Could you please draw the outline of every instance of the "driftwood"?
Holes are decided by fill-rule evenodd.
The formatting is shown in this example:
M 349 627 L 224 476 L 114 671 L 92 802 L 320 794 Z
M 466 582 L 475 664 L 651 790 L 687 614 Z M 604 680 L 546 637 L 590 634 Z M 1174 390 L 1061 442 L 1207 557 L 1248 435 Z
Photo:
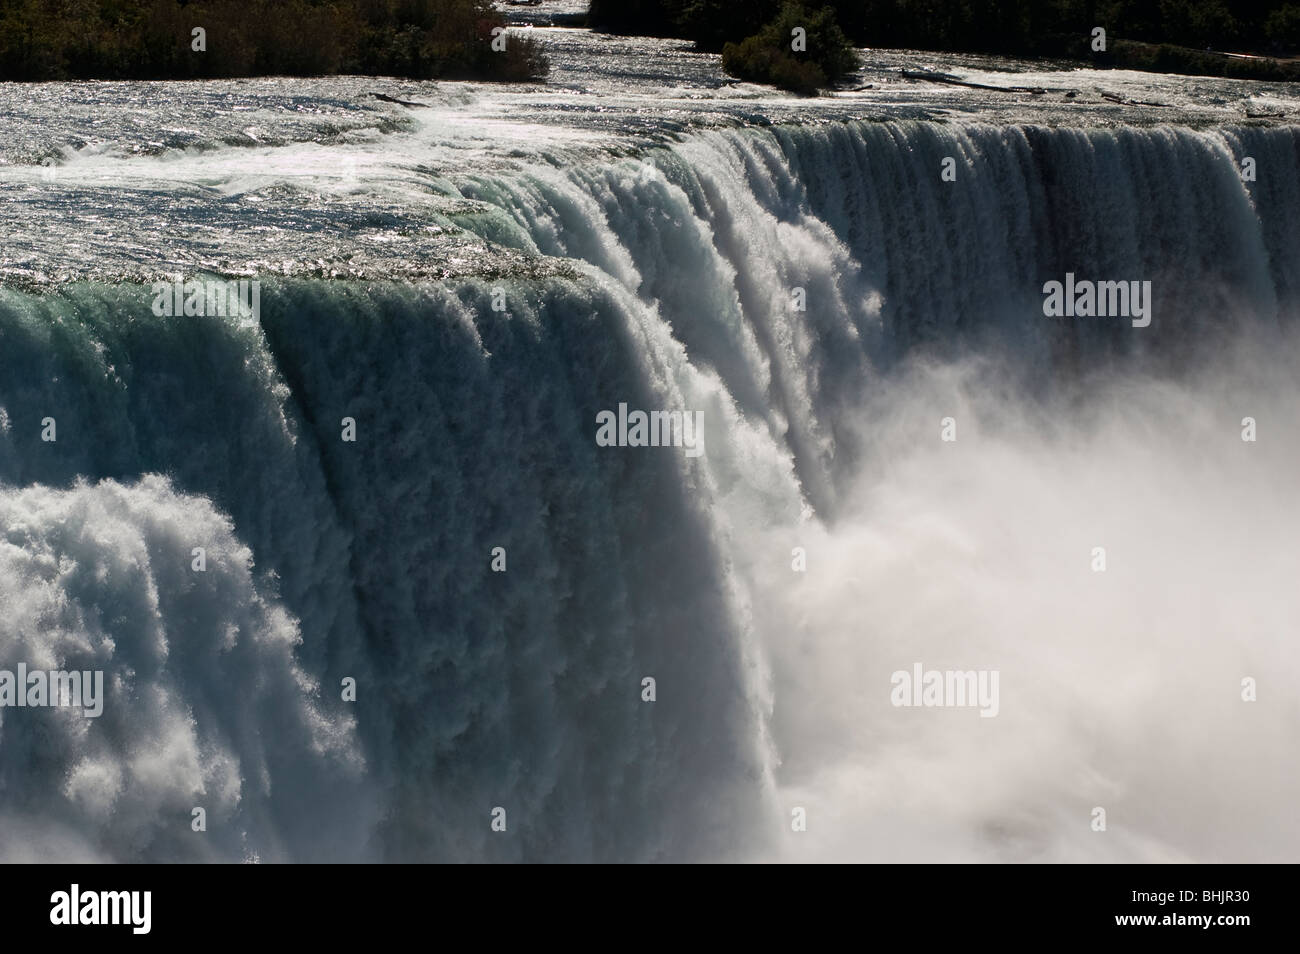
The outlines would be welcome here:
M 371 92 L 370 95 L 381 101 L 397 104 L 409 107 L 427 107 L 427 104 L 411 101 L 404 101 L 382 93 L 376 92 Z
M 1111 93 L 1101 92 L 1100 94 L 1104 99 L 1117 104 L 1131 106 L 1139 106 L 1163 108 L 1173 108 L 1173 104 L 1160 103 L 1156 102 L 1132 100 Z
M 969 88 L 1003 92 L 1012 92 L 1027 93 L 1035 95 L 1043 95 L 1048 91 L 1041 87 L 1015 86 L 996 86 L 971 82 L 962 80 L 948 74 L 920 71 L 900 70 L 904 78 L 961 86 Z

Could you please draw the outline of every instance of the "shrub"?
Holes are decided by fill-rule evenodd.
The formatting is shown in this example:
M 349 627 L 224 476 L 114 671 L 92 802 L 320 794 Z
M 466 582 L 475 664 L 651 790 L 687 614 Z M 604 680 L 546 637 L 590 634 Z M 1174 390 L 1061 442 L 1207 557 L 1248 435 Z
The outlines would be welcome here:
M 807 95 L 836 82 L 858 68 L 856 52 L 838 25 L 833 10 L 824 7 L 812 14 L 799 3 L 786 3 L 775 18 L 754 35 L 738 43 L 727 43 L 723 48 L 722 63 L 726 73 L 751 81 L 770 84 Z M 805 30 L 806 46 L 802 52 L 793 49 L 793 32 L 797 27 Z

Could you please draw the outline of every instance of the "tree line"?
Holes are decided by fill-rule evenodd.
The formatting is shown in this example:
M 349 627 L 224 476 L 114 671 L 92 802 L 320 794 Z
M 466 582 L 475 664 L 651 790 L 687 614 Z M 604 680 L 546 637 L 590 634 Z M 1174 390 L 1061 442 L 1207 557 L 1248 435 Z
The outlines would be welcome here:
M 326 75 L 343 73 L 424 78 L 528 80 L 546 75 L 547 63 L 536 42 L 515 34 L 493 48 L 494 30 L 506 21 L 488 0 L 138 0 L 0 0 L 0 80 L 212 78 L 263 75 Z
M 1288 52 L 1300 49 L 1300 3 L 1281 0 L 918 0 L 812 0 L 809 10 L 830 7 L 841 30 L 858 46 L 1017 54 L 1055 53 L 1062 37 L 1085 35 L 1099 25 L 1115 37 L 1158 44 L 1173 44 L 1200 49 Z M 600 30 L 690 38 L 703 50 L 719 51 L 727 41 L 739 41 L 756 33 L 779 14 L 783 0 L 591 0 L 589 23 Z
M 1242 51 L 1276 54 L 1300 50 L 1300 0 L 1070 0 L 809 0 L 807 4 L 791 0 L 591 0 L 589 25 L 610 32 L 689 38 L 703 51 L 722 51 L 724 69 L 732 75 L 805 93 L 833 84 L 855 69 L 854 47 L 902 48 L 1022 56 L 1059 56 L 1086 59 L 1100 66 L 1276 80 L 1300 80 L 1300 65 L 1273 60 L 1235 60 L 1208 51 Z M 1091 41 L 1096 26 L 1106 30 L 1107 48 L 1100 52 Z M 805 36 L 791 40 L 794 27 L 802 28 Z

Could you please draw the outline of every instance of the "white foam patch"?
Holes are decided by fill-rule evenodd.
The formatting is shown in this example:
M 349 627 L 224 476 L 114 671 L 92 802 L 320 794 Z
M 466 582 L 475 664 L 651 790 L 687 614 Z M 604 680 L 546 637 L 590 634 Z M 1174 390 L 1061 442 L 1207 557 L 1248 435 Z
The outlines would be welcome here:
M 41 486 L 0 491 L 0 669 L 53 669 L 104 672 L 103 715 L 88 719 L 79 707 L 0 708 L 0 783 L 7 806 L 0 860 L 239 860 L 254 852 L 266 860 L 325 851 L 320 843 L 294 844 L 301 829 L 283 822 L 284 815 L 316 813 L 304 791 L 332 779 L 338 783 L 330 802 L 345 801 L 362 768 L 351 716 L 323 699 L 295 661 L 299 625 L 255 581 L 250 550 L 235 537 L 229 520 L 204 498 L 178 494 L 164 477 L 149 475 L 130 485 L 108 480 L 64 490 Z M 360 811 L 352 833 L 332 822 L 324 840 L 358 852 L 366 820 Z M 207 831 L 192 831 L 192 809 L 206 811 Z M 206 550 L 206 571 L 192 569 L 194 547 Z

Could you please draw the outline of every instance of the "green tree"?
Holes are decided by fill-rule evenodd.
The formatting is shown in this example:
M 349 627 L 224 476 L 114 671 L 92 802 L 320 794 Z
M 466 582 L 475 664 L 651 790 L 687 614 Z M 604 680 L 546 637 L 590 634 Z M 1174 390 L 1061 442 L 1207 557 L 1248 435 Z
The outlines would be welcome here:
M 768 83 L 809 95 L 837 81 L 858 68 L 856 52 L 836 21 L 833 9 L 827 6 L 812 12 L 799 3 L 786 2 L 775 17 L 757 33 L 738 43 L 726 43 L 723 49 L 723 67 L 729 74 L 755 82 Z

